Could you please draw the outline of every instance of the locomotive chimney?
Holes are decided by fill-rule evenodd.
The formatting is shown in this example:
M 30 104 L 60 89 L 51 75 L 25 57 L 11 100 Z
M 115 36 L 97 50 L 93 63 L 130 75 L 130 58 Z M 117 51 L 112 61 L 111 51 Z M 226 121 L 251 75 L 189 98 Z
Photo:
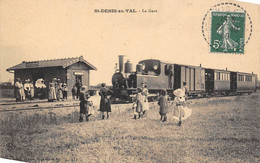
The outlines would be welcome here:
M 123 67 L 124 63 L 124 55 L 119 55 L 119 72 L 123 73 L 124 65 Z
M 227 72 L 227 68 L 226 66 L 226 70 Z
M 200 66 L 201 68 L 201 63 Z

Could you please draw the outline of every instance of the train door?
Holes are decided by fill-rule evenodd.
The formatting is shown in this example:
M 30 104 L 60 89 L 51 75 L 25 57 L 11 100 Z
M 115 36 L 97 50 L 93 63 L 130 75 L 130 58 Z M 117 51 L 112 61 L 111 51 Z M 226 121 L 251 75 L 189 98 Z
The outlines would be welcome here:
M 165 75 L 168 76 L 168 87 L 169 89 L 173 89 L 174 83 L 174 66 L 170 64 L 166 64 L 165 67 Z
M 174 65 L 174 90 L 179 89 L 177 88 L 181 88 L 181 67 L 178 65 Z
M 230 91 L 232 92 L 236 92 L 237 90 L 237 73 L 235 72 L 230 72 Z
M 195 69 L 194 68 L 190 68 L 190 79 L 189 77 L 190 81 L 189 84 L 190 82 L 190 89 L 191 91 L 195 91 Z
M 214 90 L 214 70 L 209 69 L 205 69 L 205 88 L 206 92 L 213 92 Z

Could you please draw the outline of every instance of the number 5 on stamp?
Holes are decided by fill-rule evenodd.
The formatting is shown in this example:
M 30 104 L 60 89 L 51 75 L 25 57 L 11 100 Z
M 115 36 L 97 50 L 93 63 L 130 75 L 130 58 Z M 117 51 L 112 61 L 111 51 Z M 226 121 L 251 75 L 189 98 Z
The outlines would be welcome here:
M 210 52 L 225 53 L 238 53 L 243 54 L 244 52 L 245 22 L 245 13 L 231 12 L 212 12 L 211 33 L 211 41 Z

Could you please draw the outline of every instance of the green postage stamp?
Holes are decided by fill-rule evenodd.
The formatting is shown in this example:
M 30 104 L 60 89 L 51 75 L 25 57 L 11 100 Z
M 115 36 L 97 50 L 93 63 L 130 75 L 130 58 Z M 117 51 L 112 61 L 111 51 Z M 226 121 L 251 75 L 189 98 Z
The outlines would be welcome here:
M 244 53 L 245 31 L 245 13 L 239 12 L 212 12 L 211 19 L 211 27 L 210 52 L 229 53 L 238 53 L 242 54 Z

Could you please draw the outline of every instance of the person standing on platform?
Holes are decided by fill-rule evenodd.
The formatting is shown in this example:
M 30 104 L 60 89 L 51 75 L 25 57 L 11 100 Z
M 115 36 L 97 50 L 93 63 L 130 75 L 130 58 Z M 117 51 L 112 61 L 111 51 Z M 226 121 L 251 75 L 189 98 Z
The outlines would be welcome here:
M 62 81 L 61 83 L 60 79 L 58 79 L 58 83 L 57 90 L 58 90 L 57 95 L 57 100 L 60 101 L 58 100 L 63 100 L 63 92 Z
M 35 91 L 34 86 L 32 81 L 30 84 L 30 89 L 31 99 L 35 98 L 34 97 L 34 89 Z
M 30 79 L 26 79 L 28 80 L 25 80 L 24 89 L 25 94 L 25 98 L 26 100 L 30 100 L 31 99 L 30 86 Z
M 77 87 L 77 91 L 76 95 L 77 99 L 79 99 L 80 91 L 80 87 L 81 89 L 82 85 L 81 81 L 77 81 L 75 85 Z
M 72 91 L 71 89 L 73 99 L 77 98 L 76 97 L 77 92 L 77 88 L 74 84 L 72 89 Z
M 63 92 L 63 99 L 67 99 L 67 95 L 68 89 L 67 84 L 64 82 L 62 86 L 63 90 L 62 88 Z
M 23 101 L 22 94 L 23 84 L 22 86 L 20 78 L 17 78 L 16 81 L 15 85 L 16 93 L 16 102 L 20 102 Z
M 108 88 L 107 88 L 105 83 L 102 83 L 101 86 L 101 90 L 100 88 L 99 95 L 101 96 L 100 105 L 100 110 L 102 113 L 102 119 L 105 119 L 105 112 L 107 112 L 107 119 L 109 119 L 109 115 L 111 111 L 111 105 L 109 97 L 109 95 L 113 93 L 113 91 Z
M 56 96 L 55 83 L 56 79 L 54 78 L 49 84 L 48 99 L 49 102 L 54 102 L 52 101 L 56 100 Z

